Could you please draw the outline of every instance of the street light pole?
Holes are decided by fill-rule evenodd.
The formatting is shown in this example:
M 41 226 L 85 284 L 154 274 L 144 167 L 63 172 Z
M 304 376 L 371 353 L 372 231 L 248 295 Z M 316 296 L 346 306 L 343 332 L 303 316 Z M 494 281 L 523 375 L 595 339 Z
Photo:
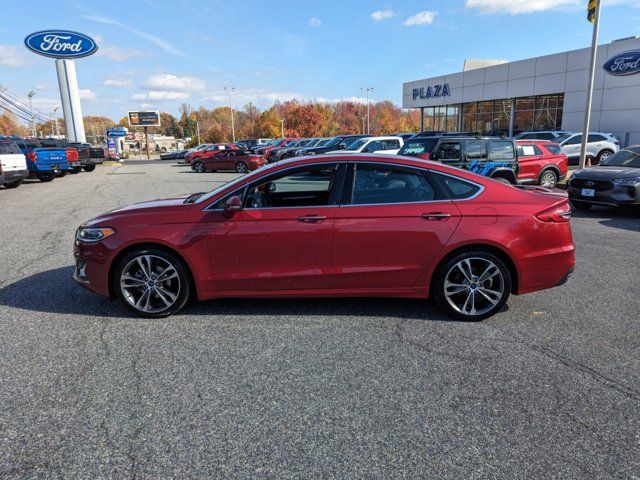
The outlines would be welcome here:
M 35 118 L 33 112 L 32 101 L 32 97 L 36 94 L 34 91 L 30 91 L 27 96 L 28 96 L 30 108 L 31 117 L 32 121 L 32 131 L 33 137 L 37 137 L 35 123 Z
M 370 134 L 370 106 L 369 97 L 371 92 L 373 92 L 374 88 L 372 87 L 361 87 L 361 92 L 366 94 L 367 112 L 367 134 Z
M 56 113 L 59 109 L 59 107 L 55 107 L 51 115 L 55 117 L 54 122 L 55 120 L 55 135 L 57 139 L 59 136 L 58 124 L 58 120 L 57 116 L 55 116 Z
M 200 144 L 200 135 L 199 122 L 200 121 L 196 120 L 197 136 L 197 140 L 199 146 Z
M 231 118 L 232 136 L 232 140 L 234 144 L 236 140 L 235 133 L 234 117 L 232 103 L 232 94 L 235 90 L 234 86 L 229 89 L 226 87 L 224 87 L 225 92 L 227 92 L 229 97 L 229 105 Z
M 284 125 L 285 119 L 283 118 L 280 120 L 281 124 L 281 137 L 284 138 Z

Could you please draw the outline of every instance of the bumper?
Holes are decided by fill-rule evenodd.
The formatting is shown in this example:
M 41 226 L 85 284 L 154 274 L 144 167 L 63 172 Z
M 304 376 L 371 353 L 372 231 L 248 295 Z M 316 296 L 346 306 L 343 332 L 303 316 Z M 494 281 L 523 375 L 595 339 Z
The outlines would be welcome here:
M 78 165 L 83 167 L 95 165 L 96 161 L 95 163 L 94 159 L 88 158 L 84 159 L 81 159 Z
M 554 249 L 550 251 L 541 251 L 535 252 L 521 260 L 519 267 L 520 272 L 518 294 L 523 294 L 555 287 L 565 284 L 575 267 L 575 246 L 572 244 L 559 249 Z
M 640 206 L 640 186 L 615 186 L 611 189 L 607 190 L 593 190 L 593 196 L 584 194 L 584 189 L 574 187 L 569 184 L 568 189 L 569 199 L 589 204 L 598 205 L 618 207 L 631 206 Z
M 0 184 L 7 183 L 11 183 L 22 180 L 29 177 L 29 170 L 26 169 L 24 170 L 5 171 L 1 174 L 4 178 L 0 180 Z
M 74 242 L 74 252 L 75 266 L 73 278 L 76 282 L 85 288 L 106 297 L 110 296 L 108 280 L 109 272 L 109 267 L 111 259 L 110 251 L 103 244 L 87 245 Z

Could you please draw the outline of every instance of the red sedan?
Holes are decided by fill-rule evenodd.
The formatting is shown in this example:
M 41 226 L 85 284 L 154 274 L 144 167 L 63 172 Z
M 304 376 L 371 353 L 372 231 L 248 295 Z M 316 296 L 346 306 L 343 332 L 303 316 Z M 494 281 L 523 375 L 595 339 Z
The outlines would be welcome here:
M 373 296 L 424 298 L 432 297 L 447 314 L 458 319 L 481 320 L 499 311 L 512 293 L 521 294 L 562 285 L 574 268 L 574 246 L 570 225 L 570 208 L 566 195 L 517 188 L 438 163 L 404 157 L 367 155 L 347 156 L 337 155 L 307 157 L 271 164 L 205 194 L 146 202 L 111 211 L 78 227 L 75 244 L 75 280 L 87 288 L 107 297 L 118 299 L 141 316 L 162 317 L 179 311 L 192 296 L 200 300 L 227 297 L 288 297 Z
M 222 170 L 234 170 L 239 173 L 244 173 L 258 169 L 268 163 L 264 156 L 251 154 L 250 152 L 243 150 L 235 150 L 225 151 L 223 150 L 212 156 L 196 159 L 191 162 L 191 169 L 198 173 L 211 172 Z
M 547 188 L 554 188 L 557 184 L 558 180 L 566 178 L 568 168 L 568 157 L 562 153 L 560 145 L 554 142 L 546 140 L 516 140 L 518 155 L 519 172 L 518 173 L 518 183 L 524 183 L 538 184 Z
M 221 144 L 212 144 L 201 150 L 196 150 L 189 153 L 185 155 L 184 159 L 186 163 L 192 163 L 194 160 L 208 158 L 217 155 L 220 151 L 224 151 L 233 150 L 239 148 L 234 144 L 219 143 Z

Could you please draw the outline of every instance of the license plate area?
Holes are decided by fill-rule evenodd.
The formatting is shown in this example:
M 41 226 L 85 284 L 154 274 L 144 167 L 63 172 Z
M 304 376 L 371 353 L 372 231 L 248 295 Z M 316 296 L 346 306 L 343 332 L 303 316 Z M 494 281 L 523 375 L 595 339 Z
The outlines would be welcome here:
M 585 197 L 594 197 L 595 195 L 595 190 L 593 189 L 583 188 L 581 191 L 581 195 Z

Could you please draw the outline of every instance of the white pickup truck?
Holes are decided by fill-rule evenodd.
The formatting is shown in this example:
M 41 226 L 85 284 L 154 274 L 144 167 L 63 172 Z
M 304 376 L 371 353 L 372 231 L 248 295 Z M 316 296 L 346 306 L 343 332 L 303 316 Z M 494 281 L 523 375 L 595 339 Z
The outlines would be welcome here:
M 4 185 L 7 188 L 17 188 L 29 174 L 25 158 L 16 142 L 8 138 L 0 138 L 0 185 Z

